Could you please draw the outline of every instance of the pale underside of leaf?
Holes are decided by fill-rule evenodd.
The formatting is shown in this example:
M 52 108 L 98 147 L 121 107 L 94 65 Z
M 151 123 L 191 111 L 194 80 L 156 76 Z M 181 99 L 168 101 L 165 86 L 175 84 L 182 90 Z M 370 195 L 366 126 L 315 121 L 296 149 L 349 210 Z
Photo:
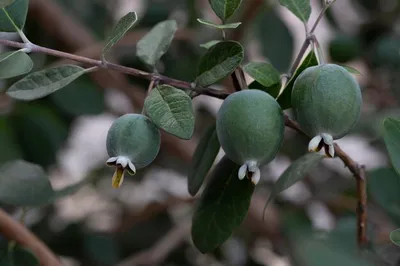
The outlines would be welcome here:
M 216 24 L 212 22 L 210 22 L 199 18 L 196 20 L 202 24 L 215 28 L 220 29 L 232 29 L 236 28 L 241 25 L 241 22 L 234 23 L 220 24 Z
M 18 76 L 27 73 L 31 71 L 34 65 L 33 61 L 31 59 L 27 54 L 20 50 L 8 52 L 0 54 L 0 78 L 5 79 Z

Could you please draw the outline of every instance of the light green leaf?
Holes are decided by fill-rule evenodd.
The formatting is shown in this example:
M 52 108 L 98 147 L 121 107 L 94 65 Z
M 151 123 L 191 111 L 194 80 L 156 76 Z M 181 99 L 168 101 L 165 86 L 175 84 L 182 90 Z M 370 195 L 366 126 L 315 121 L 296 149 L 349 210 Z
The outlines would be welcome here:
M 280 4 L 288 9 L 296 16 L 302 21 L 305 23 L 308 21 L 311 14 L 311 9 L 310 0 L 279 0 Z
M 31 74 L 27 76 L 15 83 L 8 89 L 7 93 L 10 97 L 21 100 L 33 100 L 37 99 L 42 98 L 64 87 L 82 75 L 87 72 L 84 68 L 74 65 L 64 65 L 56 67 L 39 71 Z
M 212 46 L 202 58 L 200 62 L 198 74 L 196 81 L 197 84 L 203 87 L 206 87 L 215 83 L 221 80 L 231 74 L 239 66 L 242 61 L 244 56 L 243 48 L 238 42 L 232 41 L 222 41 Z
M 166 20 L 155 25 L 137 44 L 137 55 L 143 62 L 152 67 L 154 67 L 159 59 L 166 53 L 170 46 L 177 28 L 177 24 L 175 20 Z
M 4 8 L 6 7 L 14 2 L 14 0 L 0 0 L 0 8 Z
M 137 16 L 136 12 L 130 12 L 127 14 L 118 21 L 107 40 L 107 42 L 102 51 L 102 55 L 104 58 L 105 53 L 116 43 L 123 37 L 136 22 L 137 20 Z
M 205 189 L 200 199 L 196 210 L 194 214 L 191 233 L 194 244 L 200 252 L 205 253 L 213 251 L 226 241 L 236 229 L 240 226 L 247 214 L 254 189 L 254 186 L 248 178 L 239 181 L 238 174 L 239 166 L 234 163 L 225 156 L 224 156 L 216 166 L 211 175 L 210 180 Z
M 23 207 L 36 206 L 46 204 L 53 195 L 53 190 L 46 173 L 45 172 L 42 167 L 22 160 L 14 160 L 6 163 L 0 166 L 0 202 L 11 205 Z
M 386 118 L 383 123 L 383 138 L 391 160 L 393 166 L 397 173 L 400 175 L 400 121 L 392 118 Z
M 220 24 L 216 24 L 212 22 L 206 21 L 202 19 L 198 18 L 197 21 L 202 24 L 215 28 L 220 29 L 232 29 L 237 28 L 240 24 L 241 26 L 241 22 L 234 23 Z
M 218 154 L 220 148 L 220 144 L 216 132 L 216 125 L 214 124 L 207 129 L 197 146 L 193 156 L 192 162 L 189 170 L 188 177 L 188 190 L 191 195 L 195 196 L 199 190 L 206 176 L 213 164 L 215 159 Z
M 190 139 L 194 133 L 195 119 L 192 103 L 190 97 L 183 91 L 168 85 L 161 85 L 154 88 L 146 99 L 144 105 L 145 111 L 151 119 L 154 124 L 165 131 L 179 138 L 186 139 Z
M 209 0 L 209 2 L 212 8 L 216 14 L 223 22 L 230 18 L 236 11 L 239 7 L 242 1 L 243 0 Z
M 318 61 L 316 56 L 314 52 L 310 51 L 306 57 L 302 62 L 295 72 L 292 77 L 287 84 L 284 89 L 278 97 L 277 100 L 283 110 L 291 108 L 291 96 L 293 88 L 295 81 L 300 74 L 307 68 L 313 66 L 318 65 Z
M 206 49 L 208 49 L 215 45 L 216 44 L 222 41 L 218 40 L 212 40 L 203 44 L 200 44 L 200 47 L 202 47 Z
M 264 62 L 251 62 L 244 66 L 243 69 L 246 72 L 259 83 L 266 87 L 269 87 L 276 84 L 280 82 L 280 74 L 270 63 Z
M 272 190 L 271 194 L 268 199 L 267 204 L 279 193 L 285 190 L 299 181 L 305 177 L 325 156 L 319 153 L 313 152 L 309 152 L 304 155 L 293 162 L 284 172 L 275 183 Z
M 34 64 L 30 57 L 25 53 L 20 50 L 14 51 L 7 52 L 0 54 L 0 79 L 5 79 L 15 77 L 30 72 L 32 69 Z
M 344 65 L 339 65 L 342 67 L 346 69 L 349 73 L 357 75 L 362 75 L 362 73 L 358 70 L 352 67 Z
M 399 229 L 392 231 L 390 234 L 390 238 L 392 242 L 398 246 L 400 246 L 400 229 Z
M 29 0 L 15 0 L 13 3 L 5 8 L 8 14 L 8 17 L 4 11 L 5 10 L 0 10 L 0 31 L 3 32 L 15 32 L 17 31 L 15 27 L 16 26 L 17 27 L 21 30 L 22 30 L 25 24 L 27 13 L 28 12 Z M 12 19 L 15 25 L 10 21 L 9 17 Z

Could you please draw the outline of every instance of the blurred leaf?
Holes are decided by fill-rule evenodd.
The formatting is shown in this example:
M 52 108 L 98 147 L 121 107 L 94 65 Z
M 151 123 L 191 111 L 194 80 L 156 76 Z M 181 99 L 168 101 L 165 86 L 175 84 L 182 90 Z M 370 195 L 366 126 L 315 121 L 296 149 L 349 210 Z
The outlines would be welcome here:
M 216 14 L 223 22 L 230 18 L 236 11 L 239 7 L 242 1 L 243 0 L 209 0 L 209 2 L 212 8 Z
M 398 246 L 400 246 L 400 229 L 399 229 L 392 231 L 390 234 L 390 238 L 392 242 Z
M 11 205 L 23 207 L 43 205 L 53 196 L 53 190 L 46 173 L 43 168 L 35 164 L 21 160 L 14 160 L 16 161 L 7 162 L 0 166 L 0 202 Z
M 198 75 L 196 79 L 196 83 L 202 87 L 206 87 L 215 83 L 221 80 L 231 74 L 240 64 L 243 59 L 244 55 L 243 47 L 238 42 L 234 41 L 222 41 L 212 46 L 202 58 L 199 67 Z
M 302 21 L 305 23 L 308 21 L 311 14 L 311 9 L 310 0 L 279 0 L 280 4 L 288 9 L 296 16 Z
M 75 65 L 63 65 L 60 66 L 42 70 L 31 74 L 23 78 L 15 83 L 8 89 L 7 93 L 10 97 L 21 100 L 33 100 L 37 99 L 42 98 L 64 87 L 88 71 L 83 68 Z
M 96 265 L 116 265 L 120 258 L 117 242 L 115 240 L 108 236 L 97 234 L 89 234 L 84 237 L 83 247 L 85 253 L 85 257 L 98 264 Z
M 272 190 L 271 194 L 268 199 L 266 205 L 279 193 L 285 190 L 299 181 L 305 177 L 305 176 L 326 156 L 316 152 L 309 152 L 304 155 L 293 162 L 284 172 L 275 183 Z
M 154 67 L 160 58 L 166 53 L 169 48 L 174 37 L 175 33 L 177 29 L 177 24 L 175 20 L 167 20 L 157 24 L 140 40 L 138 42 L 136 47 L 137 51 L 137 55 L 143 62 L 152 67 Z
M 0 79 L 5 79 L 21 75 L 30 72 L 34 65 L 30 57 L 25 53 L 20 50 L 14 51 L 7 52 L 0 54 Z
M 212 22 L 206 21 L 202 19 L 198 18 L 197 21 L 202 24 L 215 28 L 220 29 L 233 29 L 238 27 L 239 25 L 240 27 L 241 22 L 234 23 L 220 24 L 216 24 Z
M 5 242 L 4 242 L 0 244 L 0 266 L 39 266 L 40 264 L 38 260 L 34 254 L 29 250 L 21 246 L 17 245 L 11 248 L 9 247 L 9 243 Z
M 4 8 L 6 7 L 14 2 L 14 0 L 0 0 L 0 8 Z
M 285 87 L 283 91 L 279 96 L 277 100 L 283 110 L 291 108 L 291 96 L 293 88 L 295 81 L 300 74 L 307 68 L 313 66 L 318 65 L 318 61 L 316 56 L 314 52 L 310 51 L 297 69 L 293 75 L 293 76 Z
M 102 92 L 88 75 L 83 75 L 78 78 L 73 82 L 64 87 L 64 89 L 56 91 L 56 92 L 50 95 L 51 100 L 64 112 L 68 115 L 74 116 L 85 115 L 93 115 L 102 113 L 105 109 L 104 96 L 103 92 Z
M 21 153 L 20 148 L 18 144 L 11 126 L 10 126 L 5 117 L 0 117 L 0 148 L 1 146 L 0 153 L 0 164 L 5 162 L 8 161 L 21 158 Z
M 216 44 L 222 41 L 220 40 L 212 40 L 203 44 L 200 44 L 200 47 L 202 47 L 206 49 L 208 49 L 215 45 Z
M 20 29 L 22 30 L 25 24 L 26 17 L 28 12 L 29 0 L 15 0 L 13 3 L 5 8 L 9 16 L 13 20 L 15 25 Z M 5 10 L 1 10 L 0 13 L 0 31 L 5 32 L 16 32 L 16 30 L 14 26 L 10 21 L 10 20 L 4 11 Z
M 391 160 L 393 166 L 397 173 L 400 175 L 400 121 L 392 118 L 386 118 L 383 123 L 384 130 L 383 131 L 383 138 Z
M 329 54 L 332 60 L 339 63 L 345 63 L 355 59 L 356 58 L 361 55 L 362 51 L 362 47 L 360 42 L 356 36 L 340 33 L 335 36 L 329 42 L 328 51 L 329 49 Z
M 168 85 L 161 85 L 154 88 L 146 99 L 144 105 L 145 110 L 154 124 L 168 133 L 174 135 L 179 138 L 186 139 L 190 139 L 192 136 L 194 131 L 195 121 L 194 113 L 190 97 L 183 91 Z
M 254 189 L 254 186 L 249 179 L 239 180 L 238 175 L 239 166 L 234 163 L 225 156 L 224 156 L 213 171 L 209 181 L 200 199 L 196 210 L 194 214 L 191 234 L 194 244 L 200 252 L 205 253 L 211 252 L 217 248 L 229 238 L 234 231 L 240 226 L 247 214 Z
M 216 129 L 216 125 L 214 124 L 208 128 L 208 129 L 203 135 L 197 146 L 193 156 L 191 166 L 189 170 L 188 177 L 188 190 L 191 195 L 195 196 L 199 190 L 208 172 L 211 168 L 218 153 L 220 148 L 220 144 L 217 136 Z
M 344 65 L 339 65 L 346 69 L 349 73 L 357 75 L 362 75 L 362 73 L 358 70 L 352 67 Z
M 132 26 L 136 23 L 137 19 L 137 14 L 134 12 L 130 12 L 127 14 L 118 21 L 107 40 L 107 42 L 102 51 L 102 55 L 104 58 L 105 53 L 126 34 Z
M 256 89 L 264 91 L 271 95 L 272 97 L 276 98 L 278 95 L 280 91 L 281 87 L 281 82 L 280 82 L 269 87 L 266 87 L 261 84 L 255 80 L 248 85 L 249 89 Z
M 270 63 L 264 62 L 251 62 L 244 66 L 243 70 L 247 73 L 254 79 L 261 84 L 266 87 L 269 87 L 276 84 L 280 82 L 280 74 Z

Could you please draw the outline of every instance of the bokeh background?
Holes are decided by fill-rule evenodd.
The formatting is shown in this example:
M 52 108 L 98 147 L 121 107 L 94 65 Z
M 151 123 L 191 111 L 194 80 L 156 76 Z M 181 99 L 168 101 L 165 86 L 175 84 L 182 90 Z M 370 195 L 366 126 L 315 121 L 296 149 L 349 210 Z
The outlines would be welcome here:
M 141 170 L 133 177 L 128 176 L 119 190 L 111 188 L 112 169 L 105 167 L 107 156 L 105 141 L 108 128 L 117 117 L 125 113 L 141 111 L 148 81 L 114 72 L 102 70 L 80 78 L 63 89 L 45 98 L 31 102 L 17 102 L 0 93 L 0 163 L 19 158 L 41 165 L 48 171 L 53 187 L 57 189 L 85 180 L 89 180 L 79 191 L 46 207 L 30 210 L 25 220 L 27 226 L 45 242 L 68 266 L 189 265 L 254 265 L 277 266 L 302 265 L 307 266 L 340 264 L 331 246 L 303 245 L 301 239 L 314 235 L 325 236 L 333 246 L 350 250 L 356 247 L 355 209 L 356 205 L 355 181 L 339 159 L 326 160 L 309 174 L 307 178 L 285 191 L 268 207 L 263 222 L 262 211 L 273 183 L 292 161 L 306 152 L 308 140 L 291 130 L 286 130 L 284 145 L 276 159 L 262 170 L 262 180 L 257 187 L 246 220 L 230 239 L 213 254 L 203 255 L 194 248 L 190 236 L 190 223 L 196 200 L 188 194 L 186 177 L 193 152 L 202 133 L 212 123 L 222 101 L 205 96 L 198 96 L 193 102 L 196 114 L 196 133 L 191 140 L 185 141 L 164 134 L 160 154 L 152 165 Z M 400 116 L 399 101 L 400 40 L 399 36 L 400 0 L 337 0 L 321 22 L 315 33 L 328 61 L 352 66 L 363 74 L 356 76 L 363 91 L 363 113 L 357 126 L 349 135 L 338 141 L 344 151 L 368 169 L 368 230 L 375 252 L 376 265 L 400 265 L 400 249 L 390 242 L 388 234 L 400 225 L 400 181 L 390 168 L 388 158 L 380 135 L 382 118 Z M 218 31 L 200 24 L 195 19 L 202 18 L 218 22 L 206 0 L 31 0 L 25 30 L 26 35 L 35 44 L 99 59 L 103 41 L 118 19 L 130 11 L 136 11 L 139 19 L 136 25 L 116 46 L 110 60 L 128 66 L 145 69 L 135 55 L 135 44 L 155 23 L 168 19 L 176 19 L 179 28 L 171 47 L 157 68 L 164 75 L 187 81 L 194 81 L 199 60 L 206 50 L 198 45 L 221 36 Z M 269 60 L 281 73 L 287 72 L 305 37 L 302 22 L 275 1 L 259 0 L 243 0 L 242 7 L 232 20 L 244 22 L 238 29 L 228 31 L 228 37 L 240 41 L 245 48 L 245 62 Z M 74 63 L 42 54 L 32 54 L 36 70 L 59 64 Z M 315 20 L 321 8 L 321 0 L 312 0 L 311 23 Z M 6 206 L 1 206 L 17 219 L 21 214 L 21 210 Z M 0 81 L 0 88 L 4 91 L 16 79 Z M 233 91 L 231 82 L 228 78 L 219 85 Z M 18 41 L 18 35 L 1 33 L 1 37 Z M 224 154 L 221 150 L 216 163 Z

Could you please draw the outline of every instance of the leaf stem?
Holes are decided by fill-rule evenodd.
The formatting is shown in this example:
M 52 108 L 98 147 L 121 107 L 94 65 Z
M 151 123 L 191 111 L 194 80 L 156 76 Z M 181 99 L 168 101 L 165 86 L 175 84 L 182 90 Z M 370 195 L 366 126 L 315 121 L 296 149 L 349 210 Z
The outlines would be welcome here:
M 156 80 L 157 79 L 152 79 L 150 82 L 150 83 L 148 87 L 146 97 L 148 97 L 155 84 Z M 141 114 L 144 115 L 145 111 L 144 104 L 142 108 Z
M 29 40 L 20 28 L 16 25 L 14 21 L 10 16 L 6 9 L 4 8 L 2 8 L 2 9 L 6 16 L 9 20 L 10 22 L 16 30 L 18 34 L 24 43 L 28 44 L 32 43 Z

